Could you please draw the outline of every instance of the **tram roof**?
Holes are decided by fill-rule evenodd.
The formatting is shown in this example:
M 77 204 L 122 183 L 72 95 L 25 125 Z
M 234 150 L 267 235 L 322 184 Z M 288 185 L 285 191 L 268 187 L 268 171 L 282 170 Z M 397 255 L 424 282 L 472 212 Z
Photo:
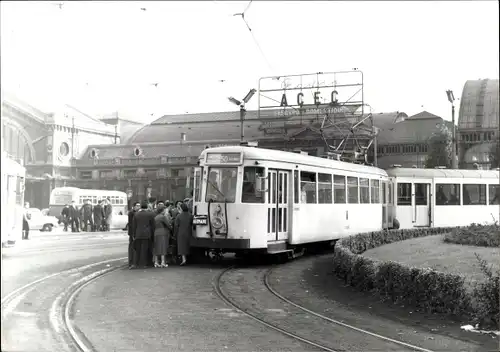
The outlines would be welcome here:
M 2 165 L 1 169 L 3 174 L 14 175 L 16 175 L 24 177 L 26 173 L 26 168 L 19 163 L 6 156 L 2 155 L 2 157 L 1 161 Z
M 207 152 L 215 153 L 244 152 L 244 159 L 254 159 L 289 163 L 306 165 L 318 167 L 332 168 L 347 171 L 369 173 L 383 176 L 387 176 L 386 171 L 376 167 L 357 164 L 308 155 L 303 155 L 298 153 L 254 147 L 240 146 L 223 146 L 219 147 L 209 148 L 203 151 L 200 157 L 202 160 Z
M 430 169 L 408 168 L 391 168 L 387 170 L 388 175 L 392 177 L 403 177 L 426 178 L 469 178 L 492 179 L 499 180 L 499 171 L 491 170 L 481 170 L 459 169 Z

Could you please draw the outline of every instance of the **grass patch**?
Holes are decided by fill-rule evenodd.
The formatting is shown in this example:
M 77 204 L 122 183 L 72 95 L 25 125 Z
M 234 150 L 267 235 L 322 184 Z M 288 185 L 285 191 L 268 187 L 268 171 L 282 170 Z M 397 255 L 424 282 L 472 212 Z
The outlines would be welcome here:
M 440 272 L 465 276 L 467 289 L 472 290 L 477 282 L 483 282 L 487 279 L 481 269 L 481 265 L 477 259 L 476 253 L 484 260 L 492 265 L 493 272 L 500 270 L 500 263 L 498 259 L 500 256 L 500 248 L 477 247 L 446 243 L 442 241 L 446 235 L 435 235 L 405 240 L 388 244 L 376 248 L 370 249 L 363 253 L 363 256 L 373 259 L 383 261 L 391 261 L 403 264 L 410 267 L 425 268 L 430 268 Z
M 449 243 L 488 247 L 500 247 L 500 227 L 498 224 L 488 225 L 472 224 L 470 227 L 453 229 L 453 230 L 444 236 L 444 242 Z

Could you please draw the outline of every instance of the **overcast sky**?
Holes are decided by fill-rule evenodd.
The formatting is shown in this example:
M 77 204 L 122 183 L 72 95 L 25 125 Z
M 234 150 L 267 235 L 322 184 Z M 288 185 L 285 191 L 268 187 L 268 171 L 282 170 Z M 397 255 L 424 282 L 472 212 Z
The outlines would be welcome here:
M 248 1 L 164 2 L 66 2 L 61 8 L 54 2 L 13 2 L 1 1 L 1 87 L 44 111 L 54 111 L 60 103 L 69 103 L 90 114 L 102 114 L 117 110 L 147 122 L 164 114 L 223 111 L 235 109 L 227 100 L 229 94 L 241 99 L 251 88 L 256 88 L 260 77 L 266 76 L 360 69 L 364 74 L 365 101 L 377 112 L 403 111 L 411 115 L 425 110 L 451 120 L 451 113 L 445 90 L 452 89 L 458 98 L 467 79 L 499 78 L 499 10 L 497 1 L 395 2 L 289 2 L 253 1 L 245 14 L 251 33 L 240 16 L 232 16 L 248 7 Z M 257 110 L 257 99 L 253 99 L 247 108 Z

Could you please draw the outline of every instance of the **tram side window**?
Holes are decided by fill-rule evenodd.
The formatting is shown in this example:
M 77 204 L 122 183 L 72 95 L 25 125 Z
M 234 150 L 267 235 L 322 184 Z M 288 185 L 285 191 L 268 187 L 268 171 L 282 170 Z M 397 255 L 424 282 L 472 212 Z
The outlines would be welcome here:
M 428 184 L 420 183 L 416 183 L 414 184 L 415 190 L 415 205 L 427 205 L 427 196 L 428 192 L 427 190 Z
M 371 186 L 371 202 L 372 204 L 376 204 L 380 203 L 380 181 L 378 180 L 370 180 Z
M 257 191 L 257 187 L 258 177 L 264 177 L 264 168 L 260 167 L 245 167 L 244 170 L 243 180 L 242 187 L 242 203 L 264 203 L 265 199 L 263 191 Z
M 345 204 L 346 202 L 346 180 L 345 176 L 335 175 L 334 176 L 334 203 L 339 204 Z
M 298 172 L 296 169 L 294 172 L 294 203 L 297 204 L 299 203 L 299 177 Z
M 194 199 L 195 202 L 200 202 L 201 200 L 201 171 L 202 170 L 198 169 L 196 171 L 195 169 L 195 174 L 194 176 L 195 180 Z
M 490 184 L 489 187 L 489 204 L 492 205 L 497 205 L 499 204 L 500 192 L 500 185 L 496 184 Z
M 17 177 L 16 186 L 16 204 L 19 205 L 23 205 L 23 201 L 24 189 L 25 182 L 24 177 Z
M 460 184 L 436 184 L 436 205 L 460 205 Z
M 301 190 L 301 203 L 312 204 L 317 204 L 316 189 L 316 173 L 308 172 L 300 172 Z
M 397 186 L 397 205 L 400 206 L 406 206 L 411 205 L 411 183 L 398 183 Z
M 462 190 L 463 200 L 463 205 L 486 205 L 486 185 L 482 184 L 463 184 Z
M 358 204 L 359 202 L 359 195 L 358 178 L 354 177 L 347 177 L 347 183 L 348 199 L 348 203 L 353 204 Z
M 331 204 L 332 202 L 332 175 L 330 174 L 325 174 L 319 173 L 318 176 L 318 203 L 321 204 Z
M 365 178 L 361 178 L 359 179 L 360 185 L 359 183 L 360 189 L 360 203 L 361 203 L 365 204 L 370 203 L 370 194 L 369 179 Z

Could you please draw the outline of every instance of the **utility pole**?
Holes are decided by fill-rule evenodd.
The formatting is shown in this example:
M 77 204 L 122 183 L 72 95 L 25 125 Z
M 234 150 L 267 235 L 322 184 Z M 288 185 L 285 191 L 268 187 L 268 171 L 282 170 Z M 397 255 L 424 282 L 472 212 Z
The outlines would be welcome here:
M 244 143 L 244 122 L 246 114 L 246 111 L 245 104 L 249 102 L 249 101 L 253 96 L 256 92 L 256 89 L 251 89 L 243 99 L 241 102 L 233 97 L 229 97 L 228 100 L 234 104 L 239 106 L 240 108 L 240 143 Z
M 74 157 L 74 144 L 75 127 L 75 119 L 73 115 L 72 120 L 72 137 L 71 148 L 71 159 L 75 158 Z
M 456 169 L 458 168 L 457 164 L 456 145 L 456 136 L 455 115 L 455 109 L 454 102 L 455 100 L 453 92 L 451 90 L 447 90 L 446 92 L 449 101 L 452 105 L 452 169 Z

